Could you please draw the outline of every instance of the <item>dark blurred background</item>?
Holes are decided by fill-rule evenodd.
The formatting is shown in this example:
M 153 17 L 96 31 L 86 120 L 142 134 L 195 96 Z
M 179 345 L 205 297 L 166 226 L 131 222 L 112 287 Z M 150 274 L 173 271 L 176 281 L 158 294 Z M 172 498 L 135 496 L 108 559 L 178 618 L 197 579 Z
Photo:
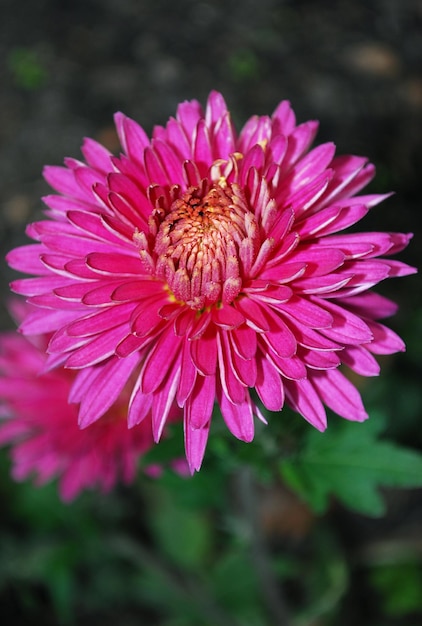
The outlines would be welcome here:
M 177 0 L 0 0 L 0 198 L 1 254 L 24 241 L 24 225 L 42 214 L 40 196 L 48 191 L 40 173 L 44 164 L 60 164 L 65 156 L 79 157 L 82 137 L 90 135 L 114 150 L 118 150 L 111 115 L 118 109 L 134 118 L 149 132 L 155 123 L 164 123 L 180 101 L 195 98 L 204 103 L 210 89 L 222 90 L 238 129 L 251 114 L 270 114 L 281 99 L 290 99 L 299 121 L 320 119 L 318 141 L 335 140 L 339 152 L 366 155 L 377 165 L 377 177 L 370 190 L 397 193 L 369 214 L 363 229 L 413 232 L 416 236 L 400 259 L 420 266 L 421 226 L 420 188 L 422 123 L 422 2 L 418 0 L 241 0 Z M 45 624 L 71 623 L 72 585 L 77 585 L 66 571 L 78 567 L 78 557 L 69 557 L 69 535 L 79 537 L 77 510 L 88 527 L 91 514 L 95 520 L 87 531 L 120 522 L 130 527 L 139 503 L 124 492 L 94 508 L 69 509 L 56 502 L 54 493 L 17 488 L 8 483 L 6 456 L 0 490 L 5 498 L 1 545 L 17 547 L 8 557 L 17 567 L 0 573 L 0 603 L 12 624 L 35 624 L 42 617 Z M 386 390 L 390 411 L 389 433 L 401 443 L 422 449 L 420 376 L 421 372 L 422 278 L 410 277 L 381 287 L 381 291 L 400 302 L 400 311 L 391 324 L 408 343 L 408 353 L 387 361 L 383 386 L 378 388 L 378 398 Z M 338 509 L 327 522 L 341 545 L 358 550 L 375 536 L 400 541 L 412 529 L 422 559 L 422 496 L 418 491 L 389 496 L 392 502 L 387 517 L 379 522 L 350 516 Z M 382 612 L 383 592 L 401 578 L 387 572 L 375 592 L 358 568 L 352 570 L 347 610 L 336 624 L 361 624 L 379 626 L 420 623 L 417 603 L 402 611 Z M 129 593 L 121 619 L 115 622 L 119 600 L 110 600 L 103 613 L 94 602 L 75 609 L 77 623 L 97 623 L 186 625 L 187 620 L 159 621 L 158 614 L 139 607 Z M 37 549 L 43 555 L 44 539 L 53 533 L 67 554 L 57 556 L 37 570 Z M 2 259 L 0 279 L 4 301 L 12 274 Z M 406 586 L 421 591 L 420 561 Z M 103 597 L 115 583 L 108 582 L 89 593 Z M 2 329 L 12 327 L 3 302 L 0 320 Z M 91 575 L 97 567 L 114 567 L 91 555 Z M 15 572 L 26 567 L 37 573 L 21 578 Z M 49 524 L 39 511 L 37 502 L 46 507 L 45 516 L 56 520 Z M 129 566 L 120 563 L 119 576 Z M 29 551 L 29 564 L 20 545 Z

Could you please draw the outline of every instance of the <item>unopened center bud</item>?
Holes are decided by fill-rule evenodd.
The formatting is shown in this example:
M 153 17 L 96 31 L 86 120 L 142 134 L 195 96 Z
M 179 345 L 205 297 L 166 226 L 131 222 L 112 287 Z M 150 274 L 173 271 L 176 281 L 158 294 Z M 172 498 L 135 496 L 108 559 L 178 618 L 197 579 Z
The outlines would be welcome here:
M 247 236 L 245 221 L 246 214 L 252 216 L 238 190 L 224 180 L 205 190 L 198 188 L 191 188 L 181 197 L 174 201 L 159 227 L 156 239 L 154 250 L 158 256 L 157 271 L 167 282 L 175 298 L 198 310 L 202 309 L 219 301 L 230 302 L 238 295 L 242 285 L 239 263 L 239 248 L 243 239 Z

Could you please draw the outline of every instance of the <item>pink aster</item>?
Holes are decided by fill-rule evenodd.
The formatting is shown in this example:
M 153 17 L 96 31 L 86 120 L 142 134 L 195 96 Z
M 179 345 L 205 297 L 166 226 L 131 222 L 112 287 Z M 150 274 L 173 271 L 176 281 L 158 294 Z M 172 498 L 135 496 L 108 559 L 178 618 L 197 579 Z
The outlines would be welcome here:
M 222 95 L 212 91 L 204 113 L 198 101 L 183 102 L 165 127 L 155 126 L 151 140 L 137 123 L 118 112 L 114 119 L 124 154 L 116 157 L 90 138 L 82 146 L 84 161 L 66 158 L 64 167 L 46 167 L 45 178 L 59 194 L 45 197 L 49 220 L 29 225 L 27 234 L 38 242 L 12 251 L 8 258 L 12 267 L 36 276 L 15 281 L 11 287 L 35 305 L 20 329 L 26 334 L 55 332 L 49 346 L 51 364 L 61 363 L 78 371 L 72 392 L 81 401 L 80 424 L 94 423 L 118 395 L 130 376 L 135 380 L 128 408 L 129 427 L 141 423 L 151 410 L 154 440 L 158 441 L 173 404 L 183 407 L 186 454 L 192 471 L 201 466 L 215 401 L 231 433 L 244 442 L 254 439 L 254 415 L 263 418 L 249 390 L 254 389 L 268 411 L 281 411 L 285 401 L 319 430 L 326 428 L 325 404 L 346 419 L 364 420 L 367 416 L 358 392 L 338 367 L 343 364 L 364 376 L 378 375 L 379 367 L 374 355 L 404 350 L 402 339 L 377 320 L 395 313 L 395 304 L 371 290 L 385 278 L 413 273 L 415 269 L 387 257 L 405 248 L 412 235 L 380 232 L 343 233 L 386 197 L 379 194 L 357 195 L 374 176 L 374 166 L 358 156 L 335 156 L 335 146 L 330 142 L 311 149 L 318 125 L 313 121 L 297 125 L 289 102 L 283 101 L 271 116 L 251 117 L 237 135 Z
M 59 496 L 65 501 L 73 500 L 83 489 L 98 488 L 105 492 L 110 490 L 118 480 L 127 483 L 134 481 L 140 456 L 148 450 L 153 443 L 150 425 L 146 422 L 131 430 L 127 429 L 125 406 L 119 403 L 88 428 L 81 430 L 77 425 L 78 407 L 68 402 L 69 393 L 74 377 L 74 372 L 61 368 L 45 373 L 46 354 L 25 338 L 11 333 L 4 333 L 0 338 L 0 445 L 11 445 L 12 471 L 13 478 L 18 482 L 34 476 L 36 484 L 43 484 L 59 476 Z

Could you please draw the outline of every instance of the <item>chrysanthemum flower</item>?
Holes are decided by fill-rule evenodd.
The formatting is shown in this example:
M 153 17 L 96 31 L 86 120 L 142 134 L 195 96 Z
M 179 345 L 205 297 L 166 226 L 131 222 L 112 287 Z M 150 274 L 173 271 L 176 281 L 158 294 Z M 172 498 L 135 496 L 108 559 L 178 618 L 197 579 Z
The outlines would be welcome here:
M 59 477 L 59 496 L 65 501 L 73 500 L 83 489 L 94 488 L 107 492 L 119 481 L 130 484 L 135 478 L 139 459 L 153 444 L 151 425 L 146 421 L 130 431 L 127 427 L 125 406 L 120 402 L 88 428 L 81 430 L 77 425 L 78 407 L 68 402 L 69 393 L 74 377 L 74 372 L 61 368 L 45 373 L 46 354 L 39 347 L 20 335 L 5 332 L 0 338 L 0 446 L 11 445 L 12 469 L 13 478 L 18 481 L 33 478 L 38 485 Z
M 263 418 L 249 390 L 254 388 L 266 409 L 279 412 L 285 401 L 318 429 L 326 428 L 325 404 L 346 419 L 362 420 L 367 417 L 358 392 L 339 369 L 341 363 L 366 376 L 377 375 L 379 368 L 373 354 L 393 353 L 405 349 L 401 339 L 377 320 L 395 312 L 395 304 L 371 291 L 373 286 L 389 277 L 405 275 L 415 271 L 401 262 L 384 258 L 405 248 L 411 235 L 379 232 L 343 234 L 386 195 L 355 195 L 374 177 L 374 168 L 364 157 L 335 155 L 335 146 L 329 142 L 310 150 L 318 125 L 313 121 L 297 125 L 289 102 L 281 102 L 271 117 L 252 117 L 237 135 L 222 95 L 212 92 L 204 112 L 197 101 L 183 102 L 165 127 L 155 126 L 151 140 L 137 123 L 118 112 L 114 118 L 124 153 L 116 158 L 94 140 L 85 140 L 82 150 L 86 162 L 66 158 L 64 167 L 46 167 L 45 179 L 60 195 L 46 196 L 49 220 L 29 225 L 28 235 L 39 242 L 13 251 L 8 260 L 14 268 L 37 276 L 13 282 L 13 290 L 28 297 L 36 307 L 21 327 L 24 333 L 55 332 L 49 346 L 51 361 L 79 370 L 74 384 L 81 402 L 80 423 L 95 422 L 120 393 L 129 376 L 137 376 L 128 407 L 129 426 L 140 423 L 151 410 L 154 439 L 159 439 L 171 407 L 175 402 L 184 409 L 185 445 L 191 471 L 201 466 L 215 401 L 230 431 L 240 440 L 251 441 L 254 435 L 254 415 Z

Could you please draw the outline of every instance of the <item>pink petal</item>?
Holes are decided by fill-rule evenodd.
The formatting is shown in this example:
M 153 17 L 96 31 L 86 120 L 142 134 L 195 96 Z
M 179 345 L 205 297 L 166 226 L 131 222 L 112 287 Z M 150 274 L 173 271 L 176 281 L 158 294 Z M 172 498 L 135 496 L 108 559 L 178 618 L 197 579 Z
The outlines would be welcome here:
M 66 327 L 60 327 L 53 335 L 50 340 L 48 344 L 48 348 L 47 352 L 50 354 L 63 354 L 70 351 L 78 348 L 85 345 L 87 343 L 87 339 L 84 337 L 72 337 L 68 335 L 66 331 Z
M 101 252 L 106 253 L 110 251 L 110 243 L 102 242 L 90 238 L 77 235 L 70 235 L 57 232 L 53 235 L 45 235 L 43 238 L 43 242 L 51 250 L 71 256 L 85 256 L 88 247 L 89 252 Z
M 182 161 L 192 158 L 191 144 L 189 142 L 182 126 L 178 121 L 173 118 L 170 118 L 166 126 L 167 141 L 179 155 Z
M 234 349 L 243 359 L 252 359 L 255 355 L 257 345 L 256 332 L 252 329 L 245 325 L 240 326 L 232 331 L 231 336 Z
M 263 169 L 264 163 L 264 152 L 262 146 L 259 144 L 255 144 L 246 154 L 241 161 L 240 183 L 243 185 L 246 183 L 246 177 L 250 168 L 254 168 L 260 171 Z
M 48 276 L 43 276 L 40 278 L 30 278 L 15 280 L 10 285 L 11 289 L 16 293 L 31 297 L 41 295 L 61 287 L 64 283 L 69 282 L 61 276 L 52 275 Z
M 230 401 L 222 390 L 218 394 L 218 400 L 224 421 L 232 434 L 237 438 L 243 441 L 248 442 L 252 441 L 254 437 L 254 422 L 250 400 L 246 400 L 242 403 L 238 404 L 234 404 Z
M 119 342 L 116 346 L 115 352 L 116 356 L 121 358 L 125 358 L 134 352 L 140 351 L 154 341 L 159 331 L 158 331 L 151 334 L 146 337 L 137 337 L 132 334 L 128 335 Z
M 373 164 L 369 163 L 358 172 L 355 177 L 351 179 L 349 183 L 345 186 L 340 186 L 340 191 L 330 194 L 330 203 L 336 203 L 340 200 L 347 198 L 356 194 L 372 180 L 375 174 L 375 168 Z
M 235 152 L 235 140 L 234 133 L 229 113 L 225 111 L 215 125 L 212 144 L 213 148 L 214 156 L 216 159 L 220 158 L 226 160 Z
M 135 385 L 129 404 L 128 413 L 128 427 L 132 428 L 139 424 L 149 415 L 152 404 L 153 398 L 152 394 L 144 394 L 138 385 Z
M 128 304 L 116 305 L 98 311 L 85 317 L 79 319 L 69 324 L 66 329 L 67 335 L 77 337 L 85 337 L 98 334 L 129 321 L 134 306 L 133 302 Z
M 277 309 L 288 315 L 289 319 L 293 319 L 311 328 L 320 329 L 325 329 L 331 327 L 333 322 L 332 314 L 323 308 L 328 308 L 324 304 L 316 299 L 313 301 L 309 298 L 303 298 L 298 296 L 294 296 L 286 303 L 277 304 Z
M 215 400 L 215 393 L 216 385 L 215 376 L 198 376 L 193 390 L 186 402 L 185 411 L 185 416 L 188 424 L 194 429 L 201 429 L 205 428 L 211 419 L 213 409 Z
M 180 159 L 176 154 L 172 147 L 165 142 L 160 140 L 154 140 L 152 145 L 154 150 L 160 161 L 162 166 L 166 173 L 168 180 L 175 184 L 179 184 L 183 177 L 182 161 Z
M 301 359 L 296 356 L 293 356 L 288 358 L 284 358 L 272 353 L 267 355 L 267 357 L 281 375 L 285 378 L 292 380 L 298 380 L 306 378 L 307 374 L 307 371 L 305 366 Z M 332 352 L 322 352 L 323 355 L 327 354 L 332 355 Z M 316 354 L 321 354 L 321 352 L 317 352 Z
M 280 375 L 269 361 L 262 354 L 257 361 L 257 377 L 255 385 L 255 388 L 262 402 L 267 409 L 273 411 L 279 411 L 282 409 L 284 402 L 284 389 Z
M 405 352 L 405 345 L 401 338 L 393 331 L 380 323 L 367 320 L 367 323 L 373 335 L 373 339 L 370 344 L 366 345 L 367 349 L 374 354 L 393 354 L 397 352 Z
M 137 185 L 129 178 L 123 174 L 115 173 L 109 173 L 107 181 L 110 192 L 120 195 L 134 208 L 139 207 L 140 212 L 145 213 L 149 205 L 147 203 L 145 199 L 145 194 L 141 186 L 140 188 L 141 181 L 137 180 Z
M 302 220 L 300 225 L 297 229 L 302 238 L 306 238 L 318 234 L 318 236 L 326 235 L 335 232 L 340 231 L 357 222 L 368 212 L 368 208 L 364 205 L 357 204 L 350 207 L 343 208 L 335 205 L 319 211 L 311 216 L 307 216 Z
M 236 300 L 234 304 L 239 311 L 245 316 L 247 325 L 258 332 L 266 331 L 270 328 L 267 320 L 263 313 L 261 306 L 249 298 L 243 297 Z
M 328 294 L 337 291 L 348 284 L 352 280 L 352 276 L 340 276 L 333 274 L 334 275 L 329 275 L 304 279 L 295 281 L 294 287 L 302 294 Z
M 75 179 L 75 176 L 73 171 L 65 167 L 59 166 L 45 166 L 43 170 L 43 175 L 48 184 L 54 189 L 63 195 L 73 197 L 83 201 L 87 199 L 85 191 L 81 188 Z
M 314 211 L 313 206 L 324 192 L 333 176 L 331 170 L 326 170 L 318 175 L 311 181 L 306 184 L 301 186 L 294 192 L 290 193 L 287 196 L 285 191 L 281 196 L 276 195 L 277 200 L 285 205 L 290 206 L 294 212 L 296 218 L 299 223 L 304 219 L 308 219 L 308 213 L 313 212 Z
M 297 345 L 294 335 L 284 321 L 280 318 L 276 318 L 275 316 L 271 315 L 270 329 L 262 336 L 265 341 L 277 355 L 283 358 L 289 358 L 296 353 Z
M 143 164 L 143 156 L 144 150 L 150 143 L 145 131 L 133 120 L 119 112 L 117 112 L 114 117 L 116 127 L 122 147 L 129 158 L 139 164 Z
M 208 98 L 205 114 L 205 118 L 207 125 L 211 127 L 222 117 L 227 113 L 227 106 L 223 97 L 222 94 L 216 91 L 212 91 Z
M 296 121 L 295 115 L 292 109 L 289 101 L 284 100 L 277 106 L 272 116 L 273 126 L 276 133 L 288 136 L 292 132 L 295 127 Z
M 230 354 L 231 362 L 235 375 L 240 382 L 245 386 L 254 387 L 257 375 L 255 359 L 245 359 L 238 355 L 234 349 L 231 340 L 230 343 Z M 232 336 L 229 336 L 230 341 Z
M 123 245 L 121 239 L 107 229 L 104 224 L 102 216 L 96 214 L 73 210 L 67 212 L 67 219 L 81 234 L 81 238 L 89 236 L 107 243 L 107 250 L 110 250 L 110 244 L 117 247 L 120 250 Z M 95 252 L 91 248 L 89 252 Z M 88 245 L 91 246 L 91 239 Z M 73 233 L 75 233 L 75 229 L 73 229 Z
M 316 428 L 321 431 L 325 431 L 327 424 L 325 410 L 318 395 L 308 378 L 303 380 L 286 381 L 285 386 L 286 398 L 290 406 L 301 415 Z
M 47 249 L 41 244 L 31 244 L 16 248 L 7 253 L 6 260 L 10 267 L 19 271 L 33 274 L 35 273 L 43 275 L 43 274 L 47 275 L 51 272 L 41 263 L 40 257 Z
M 112 191 L 107 196 L 109 204 L 113 210 L 114 219 L 116 219 L 123 222 L 126 228 L 125 233 L 130 233 L 129 239 L 132 243 L 134 233 L 136 228 L 145 229 L 147 225 L 147 222 L 144 216 L 146 214 L 148 215 L 151 211 L 151 205 L 145 196 L 143 205 L 139 204 L 133 206 L 132 202 L 121 195 Z M 110 219 L 109 215 L 106 219 Z M 146 207 L 148 211 L 145 210 Z
M 314 179 L 324 171 L 330 164 L 335 152 L 335 145 L 332 143 L 326 143 L 316 147 L 308 153 L 296 164 L 292 170 L 283 180 L 277 195 L 278 200 L 281 201 L 281 198 L 287 198 L 300 187 Z
M 349 380 L 337 369 L 315 372 L 312 377 L 312 384 L 321 398 L 327 406 L 339 415 L 347 419 L 355 421 L 364 421 L 368 416 L 363 406 L 361 398 L 359 393 Z
M 68 322 L 73 321 L 75 315 L 75 311 L 58 311 L 56 310 L 48 311 L 44 309 L 39 309 L 34 307 L 21 324 L 20 331 L 25 335 L 32 335 L 49 334 L 62 326 L 66 326 Z
M 214 161 L 208 129 L 204 121 L 200 120 L 198 124 L 194 138 L 194 151 L 193 153 L 194 159 L 198 167 L 202 165 L 201 171 L 205 174 L 206 170 L 204 166 L 208 167 Z
M 75 350 L 65 363 L 67 367 L 77 369 L 83 367 L 87 367 L 103 361 L 114 354 L 116 346 L 127 333 L 127 329 L 126 325 L 121 325 L 106 331 L 83 346 Z
M 153 295 L 157 295 L 157 283 L 152 280 L 144 279 L 138 278 L 140 279 L 123 281 L 122 278 L 119 283 L 112 292 L 110 297 L 114 302 L 137 301 L 146 297 L 147 294 Z
M 349 298 L 342 298 L 341 303 L 350 308 L 356 313 L 366 317 L 373 317 L 374 319 L 378 319 L 391 316 L 397 312 L 398 306 L 396 303 L 381 295 L 373 292 L 368 291 Z
M 190 353 L 190 344 L 186 340 L 183 345 L 181 364 L 181 371 L 178 391 L 177 392 L 177 402 L 180 407 L 183 407 L 187 399 L 190 395 L 194 387 L 197 375 L 197 371 Z
M 92 139 L 88 138 L 85 138 L 81 150 L 88 164 L 92 167 L 103 173 L 107 173 L 111 168 L 111 164 L 110 157 L 112 156 L 110 152 L 100 144 Z
M 73 282 L 69 284 L 54 289 L 54 295 L 61 299 L 80 302 L 83 297 L 93 289 L 94 281 L 90 281 L 88 282 Z
M 226 330 L 231 330 L 240 326 L 244 323 L 245 319 L 243 315 L 237 310 L 233 306 L 225 305 L 225 306 L 214 308 L 212 312 L 212 321 L 218 326 Z
M 402 262 L 395 260 L 383 260 L 389 269 L 389 277 L 398 277 L 410 275 L 417 273 L 417 268 L 408 265 Z
M 145 161 L 145 167 L 149 178 L 152 184 L 166 185 L 170 182 L 165 169 L 163 165 L 157 155 L 154 149 L 149 147 L 145 149 L 145 153 L 144 157 Z
M 307 350 L 302 353 L 301 357 L 306 366 L 313 369 L 324 370 L 328 369 L 337 368 L 341 363 L 340 356 L 339 358 L 338 353 L 331 351 L 325 351 Z M 344 353 L 344 349 L 341 353 L 343 359 Z
M 152 411 L 152 424 L 154 441 L 158 442 L 160 439 L 169 414 L 174 402 L 180 374 L 180 364 L 176 361 L 168 373 L 166 380 L 163 383 L 153 394 Z
M 141 375 L 142 381 L 141 385 L 143 393 L 151 393 L 157 389 L 166 378 L 172 365 L 179 355 L 181 350 L 181 343 L 182 339 L 174 334 L 171 325 L 161 335 L 150 351 L 144 363 Z
M 289 139 L 282 169 L 288 171 L 309 148 L 311 145 L 317 133 L 319 125 L 317 121 L 310 121 L 299 125 L 290 133 L 288 139 Z
M 63 219 L 68 210 L 86 211 L 88 208 L 93 211 L 98 211 L 101 206 L 97 206 L 95 197 L 92 198 L 92 202 L 84 201 L 57 195 L 51 194 L 42 197 L 42 201 L 52 210 L 48 212 L 48 215 L 60 220 Z
M 329 338 L 339 342 L 354 345 L 371 341 L 373 337 L 371 331 L 366 323 L 359 317 L 332 302 L 333 301 L 319 299 L 320 305 L 328 311 L 333 316 L 333 323 L 331 328 L 324 328 L 321 332 Z
M 195 100 L 189 101 L 191 102 L 186 101 L 180 104 L 177 109 L 177 114 L 176 118 L 181 124 L 189 140 L 191 140 L 195 129 L 199 120 L 203 117 L 203 113 L 202 108 L 199 102 Z
M 108 254 L 98 253 L 92 253 L 87 255 L 86 260 L 88 267 L 102 274 L 119 274 L 124 276 L 133 274 L 138 275 L 141 273 L 141 268 L 139 258 L 138 256 L 130 256 L 126 254 L 115 253 L 109 252 Z
M 68 402 L 71 403 L 80 403 L 80 402 L 88 390 L 99 373 L 98 368 L 90 367 L 83 369 L 79 370 L 76 374 L 72 385 L 71 386 L 68 397 Z
M 302 245 L 296 249 L 290 257 L 289 262 L 300 263 L 306 263 L 306 268 L 304 276 L 319 276 L 330 273 L 337 269 L 343 264 L 345 256 L 342 252 L 334 247 L 330 248 L 321 248 L 313 244 L 309 245 Z
M 87 199 L 93 201 L 92 193 L 94 185 L 98 183 L 104 183 L 105 179 L 104 175 L 84 165 L 79 167 L 74 170 L 75 180 L 80 187 L 85 191 Z
M 213 330 L 206 331 L 200 338 L 192 340 L 190 343 L 190 351 L 192 360 L 199 373 L 205 376 L 214 375 L 216 370 L 217 356 L 217 344 L 215 331 Z
M 184 429 L 185 447 L 186 455 L 189 467 L 191 473 L 200 469 L 204 455 L 210 427 L 210 423 L 200 429 L 196 429 L 192 427 L 186 417 L 186 413 L 185 411 Z
M 267 146 L 267 163 L 276 164 L 280 165 L 283 161 L 285 157 L 288 146 L 288 141 L 286 135 L 273 135 L 270 142 Z M 267 172 L 266 176 L 267 180 L 271 180 L 270 179 Z
M 136 354 L 126 359 L 113 358 L 103 366 L 99 370 L 95 380 L 91 381 L 91 388 L 85 391 L 84 397 L 82 398 L 79 411 L 79 424 L 81 428 L 85 428 L 101 417 L 112 405 L 118 398 L 130 375 L 131 375 L 139 360 L 139 356 Z
M 246 387 L 239 381 L 235 375 L 231 357 L 230 347 L 226 333 L 224 331 L 217 334 L 218 362 L 219 363 L 220 377 L 221 384 L 224 391 L 224 395 L 228 397 L 231 402 L 236 404 L 240 404 L 244 402 L 246 393 Z
M 364 376 L 377 376 L 380 371 L 380 367 L 377 361 L 365 347 L 360 346 L 346 347 L 341 353 L 341 358 L 342 362 L 358 374 Z

